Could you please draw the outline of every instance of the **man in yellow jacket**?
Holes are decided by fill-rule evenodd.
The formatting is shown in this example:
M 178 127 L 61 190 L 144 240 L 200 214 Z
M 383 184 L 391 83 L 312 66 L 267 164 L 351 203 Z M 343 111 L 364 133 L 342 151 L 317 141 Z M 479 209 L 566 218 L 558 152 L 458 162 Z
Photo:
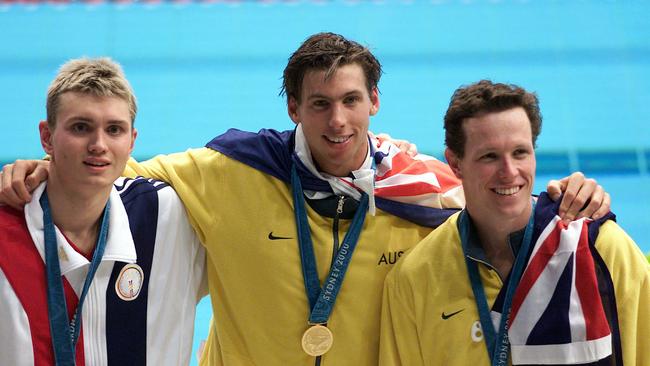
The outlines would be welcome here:
M 455 175 L 462 181 L 466 199 L 466 209 L 450 217 L 403 258 L 386 278 L 382 312 L 380 364 L 385 366 L 452 365 L 484 365 L 533 364 L 650 365 L 650 267 L 636 244 L 612 219 L 611 213 L 597 220 L 582 219 L 566 224 L 557 215 L 558 208 L 544 192 L 537 200 L 531 200 L 536 165 L 534 146 L 541 127 L 541 117 L 536 96 L 517 86 L 482 81 L 455 91 L 445 118 L 446 158 Z

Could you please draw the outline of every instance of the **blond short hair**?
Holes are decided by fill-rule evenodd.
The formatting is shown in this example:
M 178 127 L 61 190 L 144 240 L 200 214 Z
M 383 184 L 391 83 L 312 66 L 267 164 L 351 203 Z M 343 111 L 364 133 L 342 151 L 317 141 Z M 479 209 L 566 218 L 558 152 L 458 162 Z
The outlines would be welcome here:
M 60 96 L 67 92 L 80 92 L 102 97 L 118 97 L 128 103 L 132 127 L 134 122 L 137 111 L 136 99 L 131 87 L 120 65 L 109 58 L 83 58 L 73 59 L 62 65 L 48 89 L 46 107 L 48 125 L 53 129 L 56 124 L 56 116 L 59 106 Z

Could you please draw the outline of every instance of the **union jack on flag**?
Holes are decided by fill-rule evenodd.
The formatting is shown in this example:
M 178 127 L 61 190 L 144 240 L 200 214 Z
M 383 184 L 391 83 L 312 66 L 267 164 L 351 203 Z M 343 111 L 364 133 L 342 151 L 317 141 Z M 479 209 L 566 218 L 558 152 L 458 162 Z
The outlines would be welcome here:
M 453 173 L 447 164 L 431 156 L 420 154 L 413 157 L 402 151 L 395 145 L 389 141 L 378 139 L 370 139 L 375 148 L 373 156 L 376 166 L 376 170 L 374 178 L 374 195 L 380 197 L 400 202 L 435 208 L 464 208 L 464 196 L 460 181 Z M 339 178 L 351 186 L 356 186 L 357 179 L 346 177 Z M 356 171 L 352 173 L 356 176 Z
M 513 298 L 508 331 L 513 364 L 573 364 L 595 362 L 612 354 L 611 334 L 599 292 L 593 258 L 589 248 L 588 231 L 589 219 L 581 219 L 565 225 L 556 214 L 544 228 L 536 241 L 525 270 Z

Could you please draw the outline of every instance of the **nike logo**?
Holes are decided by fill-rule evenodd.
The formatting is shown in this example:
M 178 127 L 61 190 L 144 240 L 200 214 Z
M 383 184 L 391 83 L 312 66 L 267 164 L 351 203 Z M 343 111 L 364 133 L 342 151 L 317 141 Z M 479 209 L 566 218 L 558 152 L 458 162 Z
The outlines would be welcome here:
M 447 314 L 444 313 L 446 312 L 442 312 L 441 317 L 444 320 L 446 320 L 459 313 L 463 311 L 465 309 L 462 309 L 455 312 Z
M 290 237 L 285 237 L 277 236 L 273 235 L 273 232 L 270 232 L 268 235 L 268 239 L 271 240 L 280 240 L 293 239 Z

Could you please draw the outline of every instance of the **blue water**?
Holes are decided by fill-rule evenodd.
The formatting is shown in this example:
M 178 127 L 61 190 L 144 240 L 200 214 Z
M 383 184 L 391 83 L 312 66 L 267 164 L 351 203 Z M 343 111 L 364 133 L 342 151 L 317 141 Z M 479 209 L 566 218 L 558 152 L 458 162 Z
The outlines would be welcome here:
M 594 177 L 611 193 L 617 220 L 645 252 L 650 252 L 650 175 L 650 126 L 647 122 L 650 105 L 650 2 L 578 1 L 439 0 L 423 1 L 256 1 L 146 5 L 140 4 L 0 5 L 0 110 L 2 114 L 0 141 L 0 163 L 22 158 L 42 156 L 36 123 L 45 117 L 45 91 L 58 66 L 68 59 L 81 56 L 110 56 L 121 62 L 137 94 L 140 108 L 136 124 L 140 134 L 133 154 L 138 158 L 200 146 L 229 127 L 254 130 L 264 127 L 292 128 L 283 98 L 278 96 L 282 72 L 288 56 L 310 33 L 333 30 L 370 46 L 383 63 L 385 73 L 381 82 L 381 111 L 372 121 L 371 128 L 416 142 L 421 150 L 439 156 L 443 147 L 442 117 L 454 88 L 483 78 L 516 83 L 538 93 L 545 121 L 538 145 L 538 189 L 542 189 L 549 176 L 560 177 L 579 169 Z M 196 341 L 206 337 L 210 312 L 209 301 L 203 300 L 197 318 Z
M 650 126 L 643 117 L 650 114 L 650 2 L 497 1 L 347 1 L 230 2 L 175 4 L 0 6 L 0 103 L 4 124 L 12 133 L 0 134 L 0 161 L 19 155 L 40 156 L 35 123 L 44 117 L 44 93 L 58 66 L 71 57 L 109 55 L 122 63 L 138 95 L 141 109 L 136 123 L 142 132 L 134 155 L 145 156 L 197 146 L 231 126 L 254 130 L 264 127 L 291 128 L 279 90 L 282 70 L 290 53 L 311 33 L 326 30 L 336 31 L 369 45 L 383 62 L 385 73 L 381 82 L 381 111 L 373 120 L 373 128 L 415 141 L 424 150 L 438 152 L 442 146 L 441 119 L 452 91 L 460 85 L 484 78 L 517 83 L 539 93 L 545 121 L 544 130 L 539 142 L 542 150 L 574 151 L 580 149 L 649 149 Z

